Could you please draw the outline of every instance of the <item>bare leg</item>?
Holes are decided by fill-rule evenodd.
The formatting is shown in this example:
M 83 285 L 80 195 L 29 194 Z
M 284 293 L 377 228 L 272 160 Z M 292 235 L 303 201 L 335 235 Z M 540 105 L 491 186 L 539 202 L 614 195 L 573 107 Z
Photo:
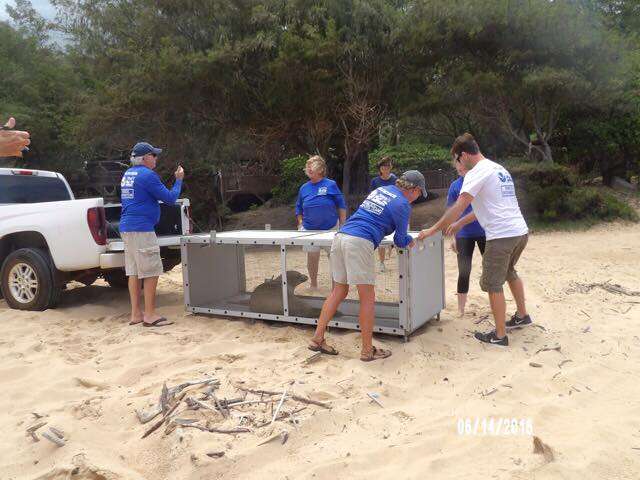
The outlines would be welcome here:
M 525 295 L 523 282 L 519 276 L 516 279 L 508 281 L 509 287 L 511 291 L 517 306 L 517 313 L 518 317 L 523 318 L 527 315 L 525 300 Z
M 136 276 L 128 276 L 128 286 L 130 295 L 131 307 L 131 324 L 135 324 L 139 323 L 143 321 L 143 313 L 140 304 L 140 298 L 142 281 Z
M 359 316 L 359 320 L 362 338 L 362 355 L 365 356 L 370 355 L 372 351 L 372 338 L 375 315 L 375 290 L 374 285 L 366 285 L 357 285 L 360 303 Z
M 341 303 L 347 297 L 349 290 L 349 285 L 340 283 L 336 283 L 332 291 L 325 301 L 322 307 L 315 333 L 313 337 L 313 341 L 319 344 L 322 344 L 327 326 L 330 320 L 332 319 Z
M 385 259 L 386 248 L 382 246 L 379 246 L 378 249 L 378 255 L 380 263 L 384 263 Z
M 310 289 L 318 289 L 318 273 L 320 256 L 320 252 L 307 252 L 307 264 L 310 281 Z
M 458 307 L 458 311 L 460 316 L 463 316 L 465 312 L 465 308 L 467 299 L 467 293 L 457 293 Z
M 155 313 L 155 302 L 156 290 L 159 277 L 149 277 L 144 279 L 144 298 L 145 302 L 144 317 L 144 323 L 151 323 L 159 319 L 161 317 Z
M 506 333 L 505 319 L 506 315 L 506 304 L 505 297 L 503 292 L 489 292 L 489 298 L 492 312 L 494 317 L 496 329 L 496 336 L 499 338 L 505 337 Z

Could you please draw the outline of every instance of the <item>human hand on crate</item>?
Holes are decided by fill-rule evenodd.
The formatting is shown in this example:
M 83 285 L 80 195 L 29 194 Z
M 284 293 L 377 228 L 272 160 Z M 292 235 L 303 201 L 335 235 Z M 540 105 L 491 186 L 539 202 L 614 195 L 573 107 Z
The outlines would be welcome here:
M 434 235 L 440 230 L 433 227 L 429 227 L 431 228 L 424 229 L 419 232 L 417 239 L 420 240 L 424 240 L 424 239 Z

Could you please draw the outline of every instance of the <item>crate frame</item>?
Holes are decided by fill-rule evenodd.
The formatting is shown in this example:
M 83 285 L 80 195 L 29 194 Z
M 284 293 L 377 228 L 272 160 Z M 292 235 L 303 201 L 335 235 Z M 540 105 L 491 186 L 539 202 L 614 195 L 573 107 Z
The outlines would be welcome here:
M 293 231 L 287 230 L 243 230 L 219 233 L 195 234 L 181 237 L 181 251 L 185 309 L 191 313 L 287 322 L 294 324 L 316 325 L 318 320 L 314 318 L 289 315 L 289 302 L 286 276 L 288 247 L 313 246 L 330 247 L 336 232 Z M 376 317 L 373 332 L 401 336 L 408 340 L 409 335 L 433 318 L 439 319 L 441 310 L 445 308 L 444 266 L 444 244 L 442 234 L 438 234 L 425 240 L 419 247 L 408 249 L 397 248 L 399 302 L 376 302 Z M 260 313 L 225 307 L 220 302 L 233 297 L 219 293 L 223 297 L 212 302 L 204 302 L 196 297 L 202 297 L 207 285 L 223 290 L 230 286 L 236 296 L 243 291 L 239 288 L 246 280 L 243 249 L 238 247 L 260 245 L 278 247 L 280 254 L 280 270 L 282 280 L 283 314 Z M 358 301 L 347 299 L 340 306 L 343 316 L 332 319 L 328 326 L 356 330 L 360 329 L 357 319 Z M 216 264 L 225 266 L 232 281 L 217 287 L 211 280 L 210 267 Z M 321 306 L 324 297 L 307 297 L 309 301 L 315 302 L 315 306 Z M 425 293 L 417 284 L 420 280 L 426 282 L 431 290 Z M 382 246 L 393 245 L 393 235 L 383 238 Z M 392 315 L 397 308 L 397 323 Z M 230 254 L 233 250 L 236 254 L 235 259 Z M 414 237 L 418 236 L 416 232 L 409 232 Z M 429 267 L 429 272 L 423 271 L 425 266 Z M 235 281 L 238 288 L 233 287 Z

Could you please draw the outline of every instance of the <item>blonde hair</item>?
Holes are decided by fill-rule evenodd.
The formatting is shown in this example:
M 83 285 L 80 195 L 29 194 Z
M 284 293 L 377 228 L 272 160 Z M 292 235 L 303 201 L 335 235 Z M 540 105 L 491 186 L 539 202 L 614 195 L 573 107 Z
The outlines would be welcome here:
M 326 176 L 326 171 L 327 169 L 325 160 L 319 155 L 314 155 L 309 158 L 306 163 L 306 166 L 310 167 L 314 172 L 322 173 L 322 176 Z
M 410 190 L 418 187 L 418 186 L 408 181 L 401 178 L 398 178 L 395 183 L 396 186 L 401 189 L 406 190 Z

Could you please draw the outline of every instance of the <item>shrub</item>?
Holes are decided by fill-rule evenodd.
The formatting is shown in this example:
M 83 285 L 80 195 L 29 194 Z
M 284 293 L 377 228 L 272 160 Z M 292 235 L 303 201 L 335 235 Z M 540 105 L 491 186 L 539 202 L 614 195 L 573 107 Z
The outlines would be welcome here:
M 399 173 L 409 170 L 416 170 L 421 171 L 443 169 L 452 169 L 451 164 L 451 157 L 448 149 L 435 145 L 423 143 L 401 143 L 394 146 L 383 146 L 369 153 L 370 174 L 374 175 L 378 175 L 377 163 L 383 156 L 390 156 L 394 162 L 394 170 Z
M 272 189 L 273 199 L 274 203 L 279 204 L 284 204 L 289 203 L 296 198 L 300 187 L 303 183 L 308 180 L 304 172 L 304 168 L 308 157 L 300 155 L 283 160 L 281 163 L 280 180 L 277 186 Z
M 638 221 L 638 216 L 632 208 L 612 195 L 604 191 L 594 188 L 578 186 L 576 177 L 571 170 L 564 166 L 555 164 L 540 164 L 520 163 L 507 166 L 515 180 L 518 196 L 523 213 L 529 220 L 547 223 L 554 223 L 564 221 L 596 221 L 620 219 Z

